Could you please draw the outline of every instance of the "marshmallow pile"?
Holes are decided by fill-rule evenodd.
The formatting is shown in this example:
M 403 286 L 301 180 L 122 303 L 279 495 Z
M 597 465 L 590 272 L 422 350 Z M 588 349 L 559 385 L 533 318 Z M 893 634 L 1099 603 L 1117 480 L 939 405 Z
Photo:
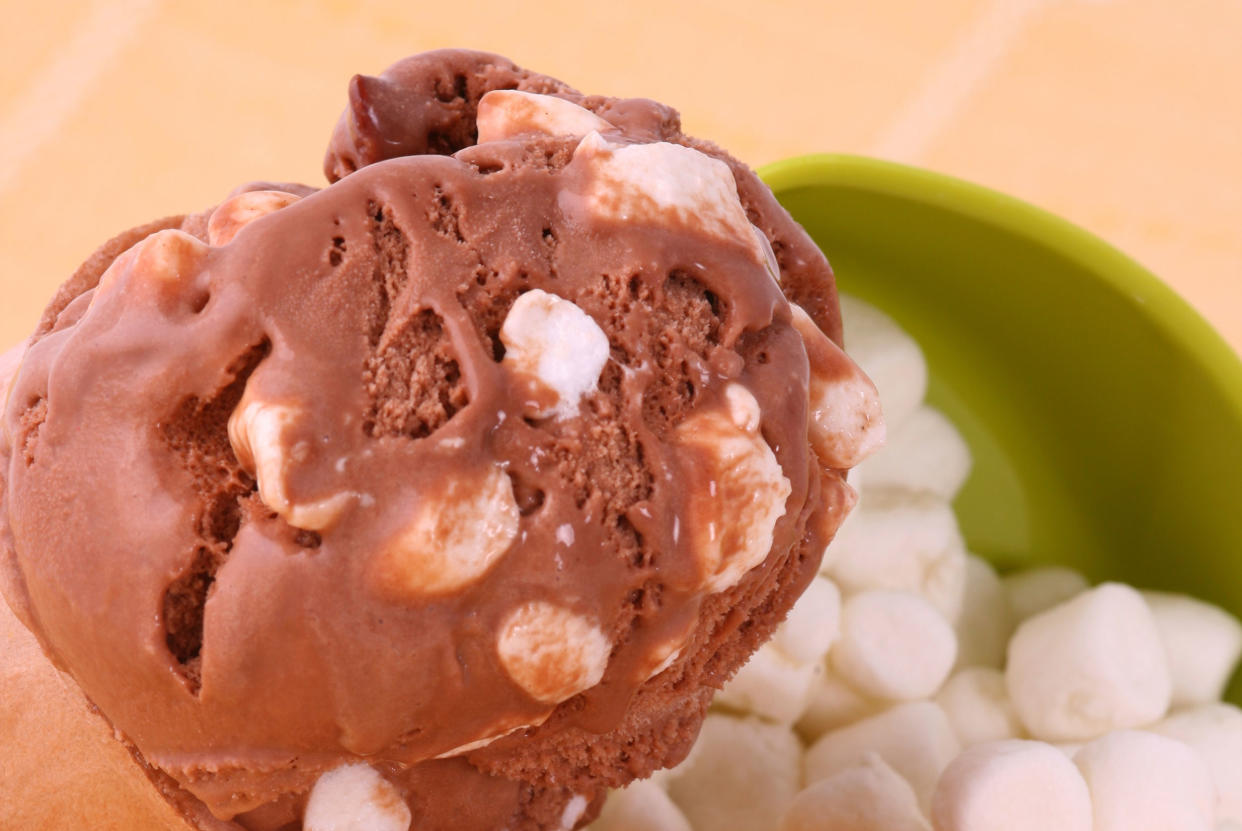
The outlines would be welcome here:
M 943 415 L 923 403 L 928 373 L 918 344 L 885 315 L 858 300 L 841 298 L 850 354 L 875 382 L 885 409 L 890 443 L 854 472 L 860 501 L 829 547 L 818 575 L 777 633 L 717 696 L 697 743 L 682 765 L 612 794 L 592 831 L 1158 831 L 1223 831 L 1242 828 L 1242 710 L 1219 700 L 1242 654 L 1242 626 L 1231 614 L 1194 598 L 1106 583 L 1094 587 L 1068 567 L 1040 567 L 1003 576 L 966 549 L 950 504 L 970 470 L 966 443 Z

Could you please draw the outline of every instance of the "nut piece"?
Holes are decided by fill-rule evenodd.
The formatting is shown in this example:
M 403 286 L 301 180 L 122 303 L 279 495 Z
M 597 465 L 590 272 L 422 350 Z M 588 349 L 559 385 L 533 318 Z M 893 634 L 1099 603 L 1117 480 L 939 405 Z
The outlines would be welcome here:
M 400 596 L 416 596 L 451 592 L 473 583 L 484 575 L 508 549 L 518 533 L 519 514 L 510 479 L 500 467 L 491 467 L 481 476 L 463 476 L 447 479 L 440 494 L 420 498 L 414 517 L 379 556 L 376 567 L 378 580 L 385 589 Z
M 770 447 L 759 432 L 760 408 L 753 395 L 743 386 L 732 382 L 725 390 L 726 408 L 714 408 L 691 416 L 675 428 L 675 442 L 698 451 L 700 463 L 687 467 L 687 515 L 690 544 L 701 564 L 706 592 L 720 592 L 736 584 L 746 572 L 763 562 L 772 547 L 775 524 L 785 512 L 785 501 L 793 490 Z
M 321 775 L 311 790 L 303 818 L 303 828 L 307 831 L 408 831 L 412 818 L 411 811 L 394 785 L 367 764 L 354 764 L 337 768 Z
M 535 699 L 548 704 L 557 704 L 600 683 L 607 666 L 611 644 L 599 627 L 587 618 L 568 609 L 545 601 L 533 601 L 520 606 L 508 616 L 502 625 L 497 647 L 501 663 L 512 679 Z
M 770 275 L 774 256 L 760 241 L 767 239 L 751 225 L 740 202 L 732 172 L 726 164 L 694 149 L 666 142 L 635 144 L 611 144 L 596 131 L 584 137 L 575 150 L 572 165 L 586 169 L 585 191 L 579 194 L 588 213 L 599 218 L 628 223 L 644 223 L 664 226 L 681 224 L 741 244 L 751 251 L 756 260 Z
M 592 318 L 572 302 L 535 288 L 518 296 L 498 333 L 506 351 L 501 364 L 513 371 L 533 377 L 556 396 L 555 403 L 533 414 L 538 417 L 571 417 L 577 414 L 580 398 L 596 389 L 599 376 L 609 356 L 609 339 Z
M 855 363 L 823 333 L 805 311 L 796 304 L 791 304 L 794 327 L 803 338 L 810 365 L 809 395 L 810 405 L 809 433 L 812 446 L 820 460 L 827 467 L 837 469 L 852 468 L 880 448 L 885 443 L 885 424 L 876 387 Z
M 208 223 L 208 238 L 211 246 L 222 246 L 230 243 L 239 231 L 251 222 L 297 201 L 301 198 L 285 191 L 265 190 L 242 193 L 233 197 L 220 204 L 213 212 Z
M 332 524 L 347 505 L 352 494 L 338 493 L 324 499 L 298 503 L 293 502 L 287 493 L 287 480 L 291 461 L 305 454 L 305 448 L 301 442 L 289 448 L 290 433 L 300 419 L 300 408 L 291 405 L 277 404 L 254 400 L 246 401 L 244 396 L 243 401 L 230 416 L 228 430 L 231 445 L 241 465 L 256 477 L 261 500 L 293 527 L 319 532 Z
M 614 125 L 581 106 L 556 96 L 513 90 L 494 90 L 483 95 L 479 102 L 477 116 L 478 144 L 507 139 L 523 134 L 540 133 L 557 136 L 582 136 L 594 131 L 607 132 L 616 130 Z

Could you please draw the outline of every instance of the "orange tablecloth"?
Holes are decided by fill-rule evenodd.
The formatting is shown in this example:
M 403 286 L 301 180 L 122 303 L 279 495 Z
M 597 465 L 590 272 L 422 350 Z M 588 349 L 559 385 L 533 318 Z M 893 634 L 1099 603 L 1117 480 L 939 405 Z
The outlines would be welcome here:
M 258 178 L 320 182 L 320 156 L 353 72 L 375 72 L 407 53 L 451 44 L 494 50 L 590 92 L 654 97 L 681 108 L 688 132 L 711 137 L 754 165 L 806 152 L 837 151 L 875 155 L 938 169 L 1013 193 L 1084 225 L 1142 261 L 1191 300 L 1237 349 L 1242 346 L 1242 84 L 1242 4 L 1234 0 L 913 0 L 737 2 L 511 2 L 419 4 L 394 0 L 288 2 L 143 0 L 0 2 L 0 294 L 0 344 L 27 334 L 50 292 L 94 247 L 120 228 L 214 203 L 236 183 Z

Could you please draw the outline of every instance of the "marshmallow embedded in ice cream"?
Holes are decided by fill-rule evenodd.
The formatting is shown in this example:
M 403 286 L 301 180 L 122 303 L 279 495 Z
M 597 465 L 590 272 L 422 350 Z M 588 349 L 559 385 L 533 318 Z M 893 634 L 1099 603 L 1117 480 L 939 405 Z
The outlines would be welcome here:
M 1184 743 L 1146 731 L 1122 730 L 1112 732 L 1087 744 L 1075 754 L 1074 761 L 1087 784 L 1093 807 L 1094 831 L 1212 831 L 1215 819 L 1215 788 L 1207 767 L 1194 751 Z
M 764 560 L 772 545 L 774 527 L 785 511 L 785 502 L 793 489 L 760 431 L 760 406 L 752 393 L 739 383 L 730 383 L 725 390 L 723 406 L 706 409 L 693 415 L 676 427 L 676 441 L 683 447 L 696 451 L 697 461 L 686 469 L 688 510 L 684 530 L 699 561 L 706 591 L 719 592 L 737 583 L 744 574 Z
M 242 228 L 257 219 L 281 209 L 297 201 L 300 197 L 284 191 L 260 190 L 241 193 L 225 201 L 213 211 L 208 221 L 207 233 L 209 243 L 213 246 L 228 245 Z
M 782 821 L 779 831 L 930 831 L 930 826 L 920 810 L 916 797 L 909 784 L 876 754 L 868 753 L 856 764 L 811 785 L 798 794 Z
M 695 149 L 668 142 L 621 144 L 610 142 L 598 132 L 590 132 L 582 139 L 575 150 L 572 164 L 583 168 L 587 173 L 584 192 L 575 195 L 593 216 L 630 223 L 692 227 L 723 240 L 731 240 L 748 248 L 773 279 L 777 279 L 775 260 L 766 237 L 751 224 L 740 201 L 733 173 L 725 163 Z
M 264 503 L 294 527 L 312 531 L 320 531 L 330 526 L 356 495 L 351 493 L 338 493 L 307 501 L 294 501 L 288 492 L 287 481 L 291 466 L 304 459 L 309 451 L 309 444 L 306 440 L 293 441 L 304 409 L 299 406 L 244 399 L 229 418 L 228 433 L 234 452 L 242 466 L 252 472 L 257 482 L 260 496 Z
M 463 474 L 449 477 L 439 484 L 438 494 L 428 494 L 416 504 L 410 521 L 377 557 L 374 574 L 382 589 L 393 595 L 411 597 L 440 594 L 457 590 L 473 583 L 487 573 L 509 548 L 518 533 L 519 511 L 509 476 L 497 466 L 492 466 L 480 475 Z
M 523 134 L 540 133 L 556 136 L 582 136 L 594 131 L 604 133 L 616 129 L 611 123 L 573 102 L 551 95 L 534 93 L 518 90 L 493 90 L 483 95 L 479 102 L 477 118 L 478 142 L 482 143 L 512 138 Z
M 562 606 L 544 601 L 532 601 L 517 608 L 502 623 L 497 649 L 501 664 L 512 679 L 533 698 L 546 704 L 557 704 L 596 685 L 602 678 L 607 667 L 611 644 L 597 625 L 587 618 Z
M 609 357 L 608 338 L 595 322 L 574 303 L 539 289 L 535 289 L 518 296 L 498 333 L 506 351 L 502 364 L 514 371 L 531 377 L 556 396 L 554 403 L 537 411 L 534 415 L 568 417 L 576 414 L 582 397 L 596 389 L 600 373 Z
M 1172 697 L 1167 657 L 1150 611 L 1138 591 L 1124 585 L 1108 582 L 1024 621 L 1010 642 L 1005 680 L 1016 712 L 1033 737 L 1050 741 L 1087 740 L 1110 730 L 1149 725 L 1163 717 Z
M 176 229 L 167 229 L 151 234 L 118 256 L 100 278 L 91 302 L 91 306 L 123 284 L 127 303 L 133 303 L 140 298 L 162 304 L 167 304 L 186 297 L 190 282 L 200 269 L 210 250 L 209 246 L 190 234 Z
M 1086 784 L 1072 762 L 1058 750 L 1042 742 L 1009 740 L 976 745 L 966 750 L 948 766 L 937 785 L 931 807 L 932 822 L 936 831 L 1092 831 L 1092 805 Z
M 409 831 L 412 818 L 410 810 L 397 788 L 367 764 L 353 764 L 337 768 L 321 775 L 310 792 L 302 822 L 303 831 Z
M 952 669 L 956 655 L 956 639 L 952 627 L 928 601 L 914 594 L 883 590 L 863 591 L 847 598 L 842 607 L 840 636 L 832 647 L 831 664 L 851 685 L 872 696 L 890 700 L 913 700 L 930 696 L 939 688 Z
M 802 335 L 807 350 L 810 367 L 809 393 L 811 402 L 809 431 L 813 447 L 823 463 L 831 468 L 851 468 L 881 447 L 885 440 L 885 425 L 878 393 L 874 384 L 853 361 L 845 357 L 838 346 L 826 337 L 806 312 L 796 304 L 791 304 L 794 328 Z

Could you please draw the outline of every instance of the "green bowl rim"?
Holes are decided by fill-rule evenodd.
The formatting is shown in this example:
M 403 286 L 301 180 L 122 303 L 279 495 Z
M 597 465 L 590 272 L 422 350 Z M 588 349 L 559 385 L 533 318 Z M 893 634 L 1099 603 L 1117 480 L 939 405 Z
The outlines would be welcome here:
M 1242 426 L 1242 359 L 1217 331 L 1176 292 L 1147 269 L 1095 235 L 1043 209 L 978 184 L 917 167 L 862 156 L 824 153 L 799 156 L 775 162 L 759 168 L 758 173 L 778 197 L 784 190 L 827 185 L 877 193 L 930 206 L 1035 242 L 1087 267 L 1201 365 L 1233 409 L 1238 423 Z

